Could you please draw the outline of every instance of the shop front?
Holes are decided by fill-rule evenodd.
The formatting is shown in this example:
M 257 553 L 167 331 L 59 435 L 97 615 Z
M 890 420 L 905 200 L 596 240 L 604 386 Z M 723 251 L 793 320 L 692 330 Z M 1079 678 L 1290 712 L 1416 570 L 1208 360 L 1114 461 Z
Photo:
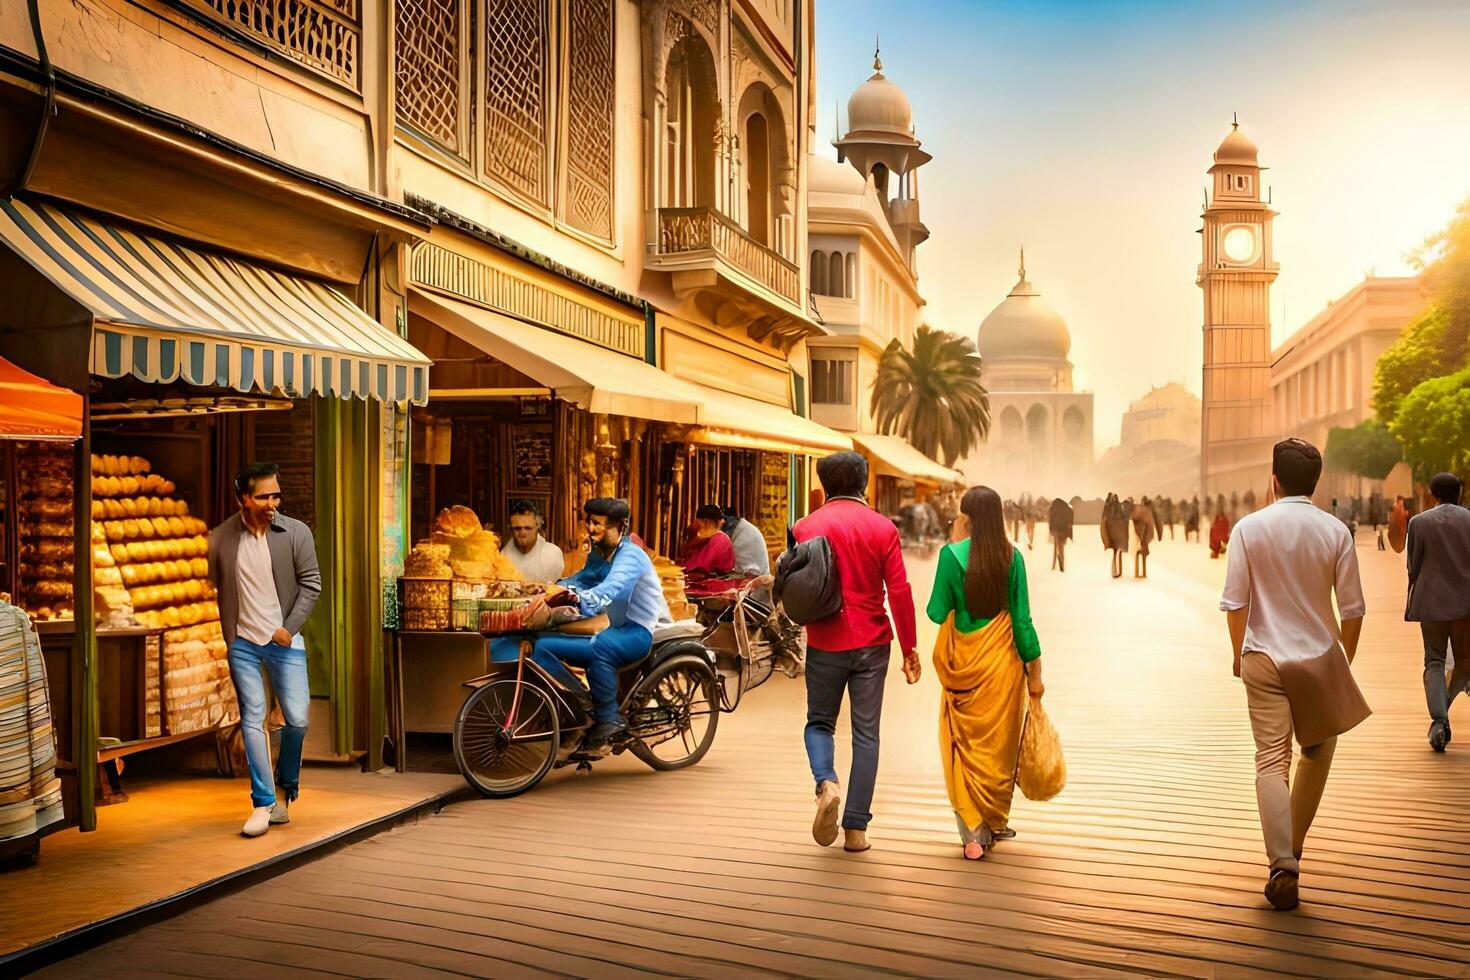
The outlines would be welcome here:
M 938 493 L 958 487 L 964 482 L 962 474 L 931 459 L 899 436 L 857 432 L 850 435 L 856 447 L 869 461 L 869 499 L 877 510 L 886 515 L 896 517 L 905 506 L 930 500 Z
M 410 524 L 418 560 L 452 580 L 452 587 L 411 586 L 446 597 L 443 613 L 408 611 L 394 647 L 393 726 L 406 743 L 410 733 L 447 733 L 464 696 L 461 681 L 484 672 L 488 651 L 473 630 L 454 630 L 453 596 L 516 588 L 500 582 L 477 583 L 464 565 L 493 566 L 508 547 L 511 511 L 528 502 L 544 517 L 543 537 L 564 553 L 564 573 L 578 568 L 585 555 L 580 505 L 593 496 L 628 498 L 633 511 L 632 532 L 654 558 L 675 618 L 692 616 L 678 560 L 695 509 L 702 503 L 732 504 L 761 526 L 773 548 L 781 546 L 792 512 L 792 475 L 806 454 L 850 447 L 850 441 L 791 413 L 788 408 L 674 376 L 654 364 L 656 319 L 644 301 L 558 269 L 465 227 L 438 227 L 412 249 L 409 278 L 409 340 L 434 361 L 427 407 L 415 409 Z M 495 551 L 470 555 L 469 546 L 447 534 L 453 508 L 467 508 L 460 516 L 495 535 Z M 437 540 L 459 557 L 459 572 L 431 560 Z M 791 383 L 783 371 L 778 376 L 783 393 Z
M 346 760 L 365 743 L 382 690 L 371 668 L 382 604 L 378 561 L 382 473 L 393 471 L 393 432 L 402 428 L 400 406 L 428 398 L 428 360 L 328 283 L 259 262 L 180 241 L 141 227 L 36 197 L 18 197 L 0 206 L 0 275 L 9 286 L 0 302 L 0 354 L 44 379 L 81 395 L 80 439 L 74 449 L 62 444 L 5 453 L 8 516 L 5 560 L 13 596 L 34 622 L 45 655 L 53 712 L 69 722 L 57 732 L 68 822 L 95 829 L 97 804 L 125 799 L 118 760 L 149 772 L 208 763 L 229 772 L 238 717 L 206 559 L 208 530 L 235 511 L 231 477 L 245 461 L 267 459 L 281 464 L 285 511 L 314 527 L 324 593 L 306 629 L 318 755 Z M 43 559 L 47 575 L 33 582 L 16 579 L 31 554 Z

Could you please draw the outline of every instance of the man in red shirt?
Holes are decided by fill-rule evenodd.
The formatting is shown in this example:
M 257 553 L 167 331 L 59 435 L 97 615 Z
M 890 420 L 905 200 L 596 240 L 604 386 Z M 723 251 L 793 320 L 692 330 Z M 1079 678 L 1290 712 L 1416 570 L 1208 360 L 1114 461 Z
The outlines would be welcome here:
M 919 679 L 914 606 L 896 526 L 866 504 L 867 460 L 856 452 L 841 452 L 818 461 L 816 470 L 826 496 L 826 504 L 796 523 L 792 531 L 798 543 L 825 536 L 830 546 L 842 597 L 842 607 L 829 617 L 809 624 L 806 674 L 808 717 L 804 738 L 817 792 L 817 812 L 813 825 L 813 838 L 824 847 L 836 839 L 841 798 L 834 766 L 834 732 L 845 690 L 850 700 L 853 755 L 847 804 L 841 819 L 847 851 L 868 850 L 866 835 L 879 755 L 879 731 L 884 687 L 895 629 L 890 627 L 890 611 L 903 654 L 905 675 L 910 685 Z

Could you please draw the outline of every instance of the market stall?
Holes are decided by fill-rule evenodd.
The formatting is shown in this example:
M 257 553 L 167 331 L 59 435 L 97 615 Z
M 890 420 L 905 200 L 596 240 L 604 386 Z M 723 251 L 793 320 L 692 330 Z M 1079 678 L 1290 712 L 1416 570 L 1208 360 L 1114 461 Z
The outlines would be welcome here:
M 16 450 L 5 455 L 7 487 L 24 486 L 36 516 L 7 535 L 7 546 L 16 549 L 14 594 L 34 612 L 53 690 L 73 706 L 60 741 L 64 758 L 75 763 L 75 796 L 67 813 L 86 830 L 95 828 L 95 805 L 119 798 L 116 759 L 177 745 L 177 750 L 139 758 L 166 766 L 181 752 L 229 771 L 230 752 L 223 739 L 238 719 L 206 556 L 208 530 L 235 510 L 229 478 L 243 463 L 261 457 L 279 460 L 289 496 L 287 510 L 316 526 L 324 586 L 322 612 L 307 625 L 313 692 L 336 713 L 353 681 L 334 660 L 359 604 L 377 602 L 377 562 L 343 568 L 354 555 L 350 528 L 374 525 L 364 504 L 351 520 L 343 507 L 376 487 L 377 462 L 375 430 L 364 406 L 425 399 L 428 360 L 331 286 L 28 198 L 0 205 L 0 270 L 14 288 L 0 303 L 0 352 L 47 379 L 82 393 L 80 441 L 75 451 Z

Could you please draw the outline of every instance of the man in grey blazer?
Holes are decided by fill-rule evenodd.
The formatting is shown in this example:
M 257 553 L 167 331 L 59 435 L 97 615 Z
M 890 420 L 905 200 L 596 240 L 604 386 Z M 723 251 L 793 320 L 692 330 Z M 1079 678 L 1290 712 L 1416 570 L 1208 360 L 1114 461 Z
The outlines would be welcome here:
M 223 638 L 228 645 L 228 661 L 240 708 L 242 734 L 249 765 L 253 811 L 241 831 L 246 837 L 261 837 L 271 825 L 289 823 L 289 804 L 298 796 L 300 767 L 310 700 L 306 653 L 300 633 L 321 592 L 321 579 L 311 530 L 303 523 L 278 513 L 282 497 L 277 464 L 256 462 L 239 471 L 234 484 L 239 511 L 211 531 L 208 556 L 210 576 L 216 586 Z M 267 674 L 285 720 L 277 766 L 272 773 L 269 739 L 265 726 L 267 707 L 263 673 Z
M 1429 741 L 1434 751 L 1443 753 L 1451 737 L 1447 711 L 1455 696 L 1470 685 L 1470 511 L 1460 505 L 1462 489 L 1460 480 L 1451 473 L 1439 473 L 1430 480 L 1430 489 L 1438 504 L 1413 517 L 1408 524 L 1406 549 L 1409 588 L 1405 620 L 1420 622 L 1425 654 L 1423 679 L 1431 722 Z M 1452 644 L 1455 665 L 1451 676 L 1446 677 L 1446 653 Z

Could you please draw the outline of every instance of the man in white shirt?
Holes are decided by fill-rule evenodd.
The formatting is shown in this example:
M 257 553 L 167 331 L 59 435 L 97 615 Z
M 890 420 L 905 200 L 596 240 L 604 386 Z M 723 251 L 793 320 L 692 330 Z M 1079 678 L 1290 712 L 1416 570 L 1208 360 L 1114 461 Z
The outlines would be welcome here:
M 289 823 L 289 806 L 298 795 L 302 751 L 307 730 L 310 696 L 306 650 L 300 634 L 321 592 L 321 579 L 311 530 L 303 523 L 279 513 L 282 495 L 276 463 L 251 463 L 236 476 L 234 485 L 240 510 L 211 531 L 208 548 L 209 575 L 217 589 L 221 631 L 228 648 L 228 663 L 239 706 L 241 731 L 249 767 L 253 810 L 241 832 L 246 837 L 265 835 L 270 826 Z M 268 704 L 263 675 L 269 675 L 270 689 L 282 709 L 285 725 L 281 733 L 279 755 L 273 772 L 266 718 Z
M 555 582 L 563 576 L 564 556 L 560 548 L 545 540 L 540 533 L 544 523 L 542 516 L 534 503 L 522 500 L 513 504 L 509 520 L 511 543 L 502 552 L 528 582 Z
M 1274 446 L 1272 468 L 1273 504 L 1240 519 L 1229 538 L 1226 582 L 1219 608 L 1227 612 L 1236 675 L 1244 681 L 1256 750 L 1256 793 L 1270 870 L 1265 896 L 1278 911 L 1297 907 L 1302 846 L 1321 799 L 1338 735 L 1357 725 L 1370 713 L 1348 667 L 1356 653 L 1365 608 L 1352 536 L 1342 522 L 1312 504 L 1311 498 L 1323 466 L 1317 448 L 1300 439 L 1288 439 Z M 1294 783 L 1288 784 L 1293 734 L 1303 748 Z M 1340 626 L 1333 608 L 1333 592 L 1342 618 Z

